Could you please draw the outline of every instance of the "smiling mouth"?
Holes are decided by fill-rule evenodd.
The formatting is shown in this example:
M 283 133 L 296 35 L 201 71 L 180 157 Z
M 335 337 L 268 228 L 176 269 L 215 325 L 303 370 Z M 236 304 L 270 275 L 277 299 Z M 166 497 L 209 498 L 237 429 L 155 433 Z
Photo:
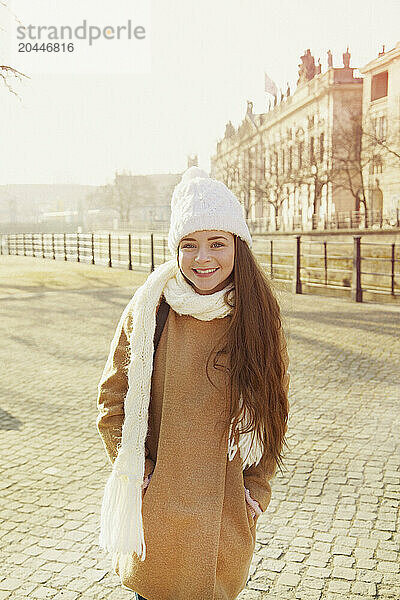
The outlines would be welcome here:
M 216 272 L 219 268 L 217 266 L 216 268 L 208 269 L 196 269 L 194 268 L 192 269 L 197 276 L 204 277 L 210 276 Z

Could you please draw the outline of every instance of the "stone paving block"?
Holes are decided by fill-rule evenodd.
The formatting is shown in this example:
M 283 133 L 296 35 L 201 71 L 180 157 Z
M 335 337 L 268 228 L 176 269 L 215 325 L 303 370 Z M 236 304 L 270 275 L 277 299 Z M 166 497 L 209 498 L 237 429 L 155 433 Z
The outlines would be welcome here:
M 41 599 L 52 598 L 57 595 L 57 590 L 53 588 L 43 586 L 39 586 L 34 589 L 30 594 L 31 598 L 36 599 Z
M 325 567 L 329 561 L 330 560 L 330 556 L 328 553 L 324 553 L 316 551 L 312 551 L 307 559 L 306 558 L 305 564 L 314 566 L 319 567 Z
M 377 566 L 377 570 L 384 573 L 399 573 L 400 569 L 400 565 L 399 562 L 395 563 L 395 562 L 380 561 Z
M 325 579 L 321 579 L 317 577 L 309 577 L 305 576 L 307 577 L 302 578 L 302 586 L 303 586 L 307 588 L 321 590 L 326 586 L 326 581 Z
M 377 592 L 377 587 L 375 583 L 367 583 L 358 581 L 353 583 L 351 589 L 352 592 L 360 595 L 363 597 L 375 597 Z
M 350 580 L 354 580 L 356 577 L 356 573 L 355 569 L 351 568 L 343 567 L 334 567 L 332 572 L 332 576 L 341 579 Z
M 334 555 L 333 558 L 332 564 L 336 567 L 353 567 L 353 566 L 355 562 L 355 558 L 351 556 L 338 555 Z
M 333 550 L 332 548 L 332 554 L 335 555 L 350 556 L 354 553 L 353 552 L 352 548 L 348 547 L 340 546 L 342 547 L 337 546 L 334 546 Z
M 322 594 L 321 590 L 307 588 L 303 589 L 300 584 L 300 586 L 296 589 L 295 594 L 295 599 L 298 600 L 321 600 L 322 596 Z
M 282 560 L 268 559 L 264 559 L 262 562 L 261 567 L 264 569 L 275 572 L 281 572 L 284 567 L 286 563 Z
M 75 592 L 71 590 L 60 590 L 54 597 L 53 595 L 53 600 L 77 600 L 80 596 L 79 592 Z
M 328 584 L 328 590 L 331 592 L 340 593 L 344 594 L 350 591 L 350 582 L 344 580 L 338 579 L 332 579 Z
M 332 570 L 331 568 L 327 568 L 317 567 L 309 566 L 311 567 L 308 567 L 306 572 L 306 576 L 320 578 L 327 578 L 331 576 Z
M 384 542 L 379 542 L 378 540 L 370 538 L 365 538 L 363 537 L 358 540 L 358 544 L 360 547 L 376 549 L 377 548 L 379 543 L 383 543 Z
M 285 554 L 285 560 L 289 562 L 303 562 L 307 555 L 298 552 L 292 551 L 290 551 Z
M 0 590 L 5 591 L 10 591 L 10 592 L 18 589 L 19 585 L 21 584 L 21 580 L 15 578 L 9 577 L 0 581 Z
M 292 573 L 283 573 L 278 577 L 277 582 L 278 585 L 283 585 L 287 586 L 294 587 L 298 585 L 300 581 L 300 576 Z

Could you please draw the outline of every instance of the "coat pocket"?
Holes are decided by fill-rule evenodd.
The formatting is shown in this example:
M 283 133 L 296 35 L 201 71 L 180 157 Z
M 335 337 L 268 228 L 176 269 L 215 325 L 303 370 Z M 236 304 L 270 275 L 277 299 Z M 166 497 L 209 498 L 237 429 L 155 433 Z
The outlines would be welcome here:
M 249 526 L 251 530 L 255 527 L 257 519 L 257 515 L 256 514 L 253 518 L 250 507 L 246 500 L 245 501 L 247 514 Z

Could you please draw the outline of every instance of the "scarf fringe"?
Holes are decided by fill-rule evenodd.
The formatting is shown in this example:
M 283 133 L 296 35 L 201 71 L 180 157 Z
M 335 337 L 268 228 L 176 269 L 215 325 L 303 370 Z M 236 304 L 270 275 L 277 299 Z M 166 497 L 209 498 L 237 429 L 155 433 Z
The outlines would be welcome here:
M 128 554 L 135 552 L 141 560 L 145 560 L 146 553 L 142 517 L 142 488 L 143 478 L 139 479 L 132 475 L 120 474 L 113 470 L 106 484 L 101 509 L 101 529 L 99 539 L 99 546 L 111 554 Z M 134 514 L 137 519 L 131 519 Z

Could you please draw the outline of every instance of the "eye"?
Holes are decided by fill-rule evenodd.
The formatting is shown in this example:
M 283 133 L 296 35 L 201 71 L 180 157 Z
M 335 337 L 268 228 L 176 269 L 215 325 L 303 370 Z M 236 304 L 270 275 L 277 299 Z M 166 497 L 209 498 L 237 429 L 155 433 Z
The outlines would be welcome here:
M 225 245 L 221 242 L 214 242 L 213 245 L 218 244 L 216 245 L 223 246 Z
M 185 244 L 181 246 L 181 250 L 182 249 L 190 247 L 193 247 L 193 244 L 187 243 L 185 243 Z

